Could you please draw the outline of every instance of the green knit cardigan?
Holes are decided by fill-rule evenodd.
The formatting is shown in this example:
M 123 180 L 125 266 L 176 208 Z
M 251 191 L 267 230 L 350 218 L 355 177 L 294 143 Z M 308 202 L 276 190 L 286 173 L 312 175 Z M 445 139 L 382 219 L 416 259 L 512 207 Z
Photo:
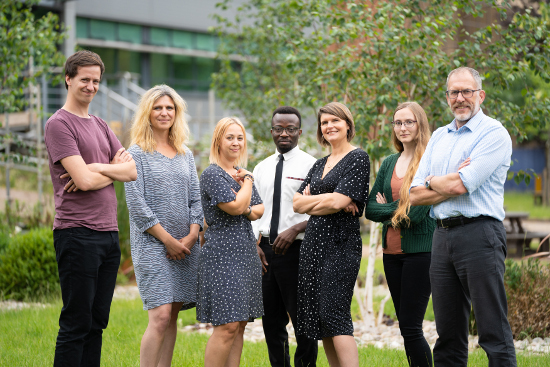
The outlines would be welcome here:
M 391 186 L 391 180 L 395 165 L 401 153 L 397 153 L 387 157 L 383 162 L 378 172 L 377 178 L 369 195 L 368 202 L 365 211 L 365 217 L 370 220 L 383 223 L 382 240 L 383 248 L 387 248 L 386 239 L 387 228 L 391 226 L 391 219 L 396 209 L 398 208 L 399 200 L 393 201 Z M 408 253 L 431 252 L 432 244 L 432 238 L 436 225 L 435 220 L 430 217 L 429 213 L 431 206 L 411 206 L 409 214 L 410 224 L 408 227 L 405 221 L 400 222 L 401 234 L 401 248 L 404 253 Z M 379 192 L 383 193 L 388 203 L 386 204 L 380 204 L 376 202 L 376 194 Z

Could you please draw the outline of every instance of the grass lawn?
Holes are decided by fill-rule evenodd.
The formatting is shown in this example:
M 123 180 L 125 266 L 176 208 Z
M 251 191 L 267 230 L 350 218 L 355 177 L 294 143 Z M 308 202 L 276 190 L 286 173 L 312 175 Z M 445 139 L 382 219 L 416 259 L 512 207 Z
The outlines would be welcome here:
M 55 342 L 58 328 L 57 323 L 61 305 L 58 301 L 50 307 L 43 309 L 30 309 L 18 311 L 0 311 L 0 366 L 52 366 Z M 139 347 L 142 334 L 147 324 L 147 313 L 142 310 L 141 300 L 115 300 L 112 305 L 110 325 L 104 333 L 102 366 L 139 366 Z M 192 367 L 203 365 L 204 349 L 209 336 L 197 334 L 179 333 L 176 345 L 173 366 Z M 360 366 L 407 366 L 403 351 L 368 347 L 359 349 Z M 241 366 L 269 366 L 266 347 L 264 343 L 245 342 Z M 538 356 L 530 356 L 518 355 L 518 366 L 550 366 L 550 355 Z M 488 362 L 484 352 L 479 350 L 470 355 L 470 366 L 487 366 Z M 183 324 L 195 323 L 195 313 L 193 309 L 179 314 Z M 318 366 L 327 367 L 328 364 L 322 347 L 319 352 Z M 291 346 L 291 353 L 295 352 L 295 347 Z
M 520 211 L 529 212 L 529 219 L 544 220 L 550 220 L 550 207 L 540 206 L 535 206 L 534 201 L 533 192 L 519 192 L 509 191 L 505 192 L 504 199 L 504 205 L 507 211 Z

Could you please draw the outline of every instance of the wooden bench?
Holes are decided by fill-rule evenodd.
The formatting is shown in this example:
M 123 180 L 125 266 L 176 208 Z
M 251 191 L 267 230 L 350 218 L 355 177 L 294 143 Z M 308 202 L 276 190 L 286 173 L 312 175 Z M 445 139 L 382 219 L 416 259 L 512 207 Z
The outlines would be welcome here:
M 532 232 L 528 231 L 523 233 L 507 233 L 507 242 L 508 252 L 511 248 L 515 248 L 514 256 L 522 256 L 532 254 L 536 251 L 529 247 L 532 240 L 535 239 L 541 241 L 550 233 L 540 232 Z M 542 247 L 539 251 L 549 251 L 549 242 L 546 240 Z

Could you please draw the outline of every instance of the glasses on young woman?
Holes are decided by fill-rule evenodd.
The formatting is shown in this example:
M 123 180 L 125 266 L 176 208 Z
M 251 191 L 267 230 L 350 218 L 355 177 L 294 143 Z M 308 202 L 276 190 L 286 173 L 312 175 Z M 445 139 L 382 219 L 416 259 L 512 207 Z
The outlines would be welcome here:
M 446 95 L 451 99 L 455 99 L 459 97 L 457 96 L 461 93 L 464 98 L 471 98 L 476 91 L 480 91 L 481 89 L 472 90 L 470 89 L 467 89 L 463 90 L 450 90 L 446 91 Z
M 286 128 L 279 126 L 272 126 L 272 130 L 277 134 L 282 134 L 282 132 L 286 130 L 287 134 L 292 135 L 296 134 L 298 132 L 299 128 L 297 127 L 286 127 Z
M 417 121 L 413 120 L 406 120 L 404 121 L 396 120 L 391 122 L 394 128 L 400 128 L 404 125 L 407 128 L 413 127 L 414 125 Z

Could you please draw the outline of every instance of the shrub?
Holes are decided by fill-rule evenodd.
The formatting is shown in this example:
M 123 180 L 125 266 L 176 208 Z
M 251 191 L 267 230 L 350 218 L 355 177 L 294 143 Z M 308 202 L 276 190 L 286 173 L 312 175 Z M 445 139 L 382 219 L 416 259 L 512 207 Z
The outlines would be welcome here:
M 127 259 L 131 258 L 130 233 L 130 229 L 129 214 L 126 201 L 125 194 L 124 183 L 116 181 L 114 183 L 116 193 L 117 201 L 117 220 L 119 231 L 119 239 L 121 250 L 121 264 Z
M 525 262 L 515 262 L 511 260 L 506 260 L 505 284 L 508 301 L 508 317 L 513 334 L 515 339 L 523 339 L 529 337 L 546 337 L 550 336 L 550 320 L 547 315 L 550 315 L 550 265 L 542 265 L 539 260 L 530 258 Z
M 26 233 L 13 236 L 9 241 L 8 245 L 0 256 L 0 297 L 5 299 L 24 300 L 39 300 L 60 294 L 60 290 L 55 252 L 53 244 L 53 234 L 51 228 L 38 228 Z

